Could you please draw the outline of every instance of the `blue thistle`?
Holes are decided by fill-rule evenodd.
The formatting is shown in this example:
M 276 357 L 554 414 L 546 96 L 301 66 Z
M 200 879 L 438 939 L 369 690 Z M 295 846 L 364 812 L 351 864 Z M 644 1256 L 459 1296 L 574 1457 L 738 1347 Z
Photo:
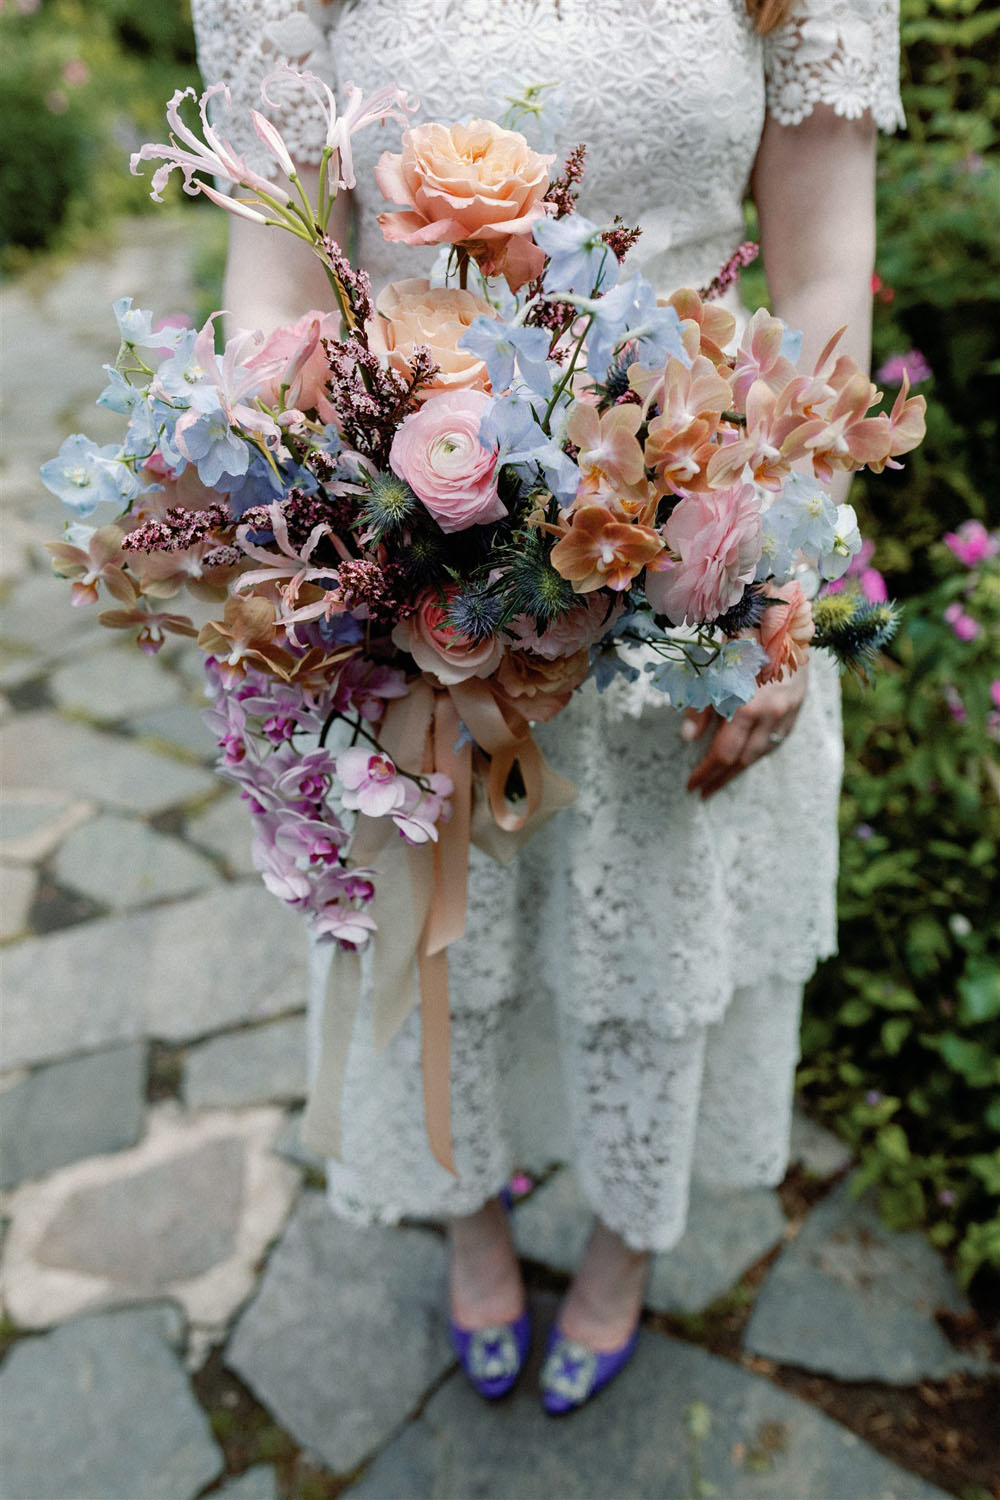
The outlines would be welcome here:
M 446 564 L 444 552 L 443 537 L 428 530 L 419 529 L 412 532 L 407 546 L 401 548 L 396 559 L 400 565 L 406 578 L 418 586 L 440 579 L 445 572 Z
M 736 604 L 710 623 L 728 636 L 737 636 L 742 630 L 757 626 L 763 617 L 766 606 L 766 598 L 760 584 L 749 584 L 745 586 L 743 594 Z
M 473 585 L 449 598 L 446 613 L 446 622 L 462 635 L 476 642 L 493 638 L 510 618 L 512 613 L 506 600 L 499 594 L 483 586 Z
M 812 644 L 825 647 L 832 651 L 842 665 L 863 677 L 867 676 L 866 668 L 872 664 L 878 652 L 894 637 L 899 621 L 899 613 L 893 603 L 869 603 L 856 590 L 823 595 L 813 601 L 812 610 L 816 628 Z
M 419 509 L 418 499 L 408 484 L 390 471 L 371 473 L 367 478 L 368 493 L 362 505 L 359 518 L 363 529 L 370 532 L 376 541 L 380 541 L 398 532 L 415 518 Z

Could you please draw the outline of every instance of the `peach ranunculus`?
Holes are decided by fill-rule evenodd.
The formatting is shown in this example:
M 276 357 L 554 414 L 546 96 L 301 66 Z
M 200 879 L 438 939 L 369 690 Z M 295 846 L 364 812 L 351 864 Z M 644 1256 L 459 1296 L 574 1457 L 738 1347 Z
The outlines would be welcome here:
M 729 490 L 695 494 L 682 499 L 676 506 L 664 528 L 665 541 L 680 561 L 666 561 L 646 574 L 646 596 L 655 612 L 666 615 L 674 624 L 709 622 L 739 602 L 746 584 L 753 580 L 762 552 L 762 526 L 760 502 L 752 485 L 736 484 Z
M 282 387 L 287 386 L 283 398 L 284 408 L 305 411 L 315 410 L 323 423 L 332 423 L 336 415 L 327 397 L 328 363 L 322 340 L 339 340 L 341 328 L 340 313 L 313 311 L 307 313 L 291 326 L 278 328 L 269 335 L 260 351 L 248 363 L 248 367 L 260 371 L 263 381 L 258 397 L 267 405 L 276 409 L 282 401 Z
M 508 130 L 488 120 L 476 119 L 464 124 L 426 123 L 403 132 L 401 154 L 383 153 L 374 173 L 382 196 L 405 211 L 381 213 L 379 222 L 386 240 L 416 245 L 450 243 L 464 247 L 488 277 L 503 274 L 513 292 L 540 273 L 545 255 L 532 239 L 533 226 L 546 212 L 544 197 L 549 185 L 549 170 L 554 157 L 536 153 L 519 132 Z
M 427 347 L 438 372 L 421 391 L 421 398 L 435 390 L 477 389 L 489 390 L 489 383 L 485 363 L 468 350 L 459 347 L 459 341 L 478 316 L 496 318 L 496 310 L 484 299 L 460 288 L 432 288 L 426 279 L 415 278 L 388 284 L 376 300 L 377 316 L 368 322 L 367 330 L 371 347 L 386 357 L 391 368 L 406 376 L 417 346 Z
M 577 593 L 587 593 L 602 587 L 620 591 L 626 589 L 639 572 L 663 550 L 664 543 L 658 532 L 648 527 L 623 521 L 604 506 L 586 505 L 571 513 L 567 518 L 569 524 L 550 554 L 551 566 L 571 583 Z
M 504 647 L 498 638 L 477 642 L 472 640 L 447 623 L 446 612 L 449 598 L 457 591 L 453 588 L 442 590 L 428 587 L 418 596 L 415 613 L 397 624 L 392 633 L 393 643 L 411 655 L 421 671 L 431 673 L 445 686 L 451 686 L 473 677 L 485 678 L 490 676 L 500 663 Z
M 782 679 L 802 666 L 809 654 L 809 644 L 815 631 L 811 606 L 799 583 L 794 580 L 780 587 L 771 587 L 768 591 L 769 597 L 784 601 L 766 608 L 759 628 L 760 641 L 769 659 L 758 676 L 759 682 L 764 683 Z
M 513 650 L 526 649 L 549 660 L 573 654 L 581 648 L 593 645 L 610 630 L 625 611 L 624 601 L 618 597 L 611 603 L 606 595 L 591 594 L 582 598 L 574 608 L 552 620 L 542 632 L 538 633 L 528 616 L 518 616 L 511 623 L 509 629 L 517 638 Z
M 495 680 L 505 696 L 530 721 L 548 721 L 564 708 L 589 671 L 589 650 L 582 648 L 571 655 L 548 659 L 529 650 L 511 650 L 503 656 Z
M 406 481 L 444 532 L 452 533 L 506 516 L 506 511 L 497 491 L 497 453 L 479 443 L 479 429 L 490 398 L 480 390 L 438 392 L 426 400 L 418 411 L 406 417 L 395 434 L 390 451 L 391 470 Z

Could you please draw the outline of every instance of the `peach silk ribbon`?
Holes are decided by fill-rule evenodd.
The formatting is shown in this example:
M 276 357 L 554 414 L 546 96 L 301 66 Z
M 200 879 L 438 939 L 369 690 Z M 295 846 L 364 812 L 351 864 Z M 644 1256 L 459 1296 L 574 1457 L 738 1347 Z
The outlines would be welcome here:
M 421 677 L 412 683 L 406 696 L 390 702 L 379 732 L 380 742 L 398 765 L 410 771 L 443 772 L 454 782 L 451 819 L 440 824 L 438 841 L 404 847 L 403 858 L 378 859 L 395 830 L 390 818 L 359 817 L 350 851 L 353 863 L 378 869 L 373 967 L 373 1043 L 377 1052 L 386 1048 L 419 1001 L 421 1015 L 423 1092 L 426 1130 L 432 1153 L 443 1167 L 455 1174 L 450 1121 L 450 1037 L 447 947 L 465 933 L 470 842 L 504 864 L 555 813 L 575 801 L 576 789 L 545 762 L 527 720 L 485 680 L 474 678 L 444 689 Z M 323 1007 L 319 1064 L 303 1122 L 304 1144 L 321 1155 L 340 1158 L 344 1076 L 362 990 L 360 954 L 334 949 Z M 504 793 L 515 763 L 520 769 L 526 797 L 515 808 Z M 458 745 L 463 723 L 475 742 Z

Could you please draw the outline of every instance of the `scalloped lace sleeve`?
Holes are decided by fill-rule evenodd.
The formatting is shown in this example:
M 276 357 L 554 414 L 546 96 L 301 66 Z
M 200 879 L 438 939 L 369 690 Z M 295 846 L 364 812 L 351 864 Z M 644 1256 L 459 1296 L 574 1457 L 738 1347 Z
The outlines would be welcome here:
M 788 20 L 763 39 L 767 108 L 781 125 L 796 125 L 808 116 L 817 103 L 828 104 L 839 115 L 852 120 L 870 111 L 879 129 L 891 132 L 906 125 L 899 93 L 899 0 L 837 0 L 822 4 L 815 0 L 801 0 L 794 7 Z
M 325 125 L 318 104 L 304 92 L 283 85 L 281 96 L 286 105 L 279 117 L 260 102 L 260 85 L 270 72 L 285 63 L 314 72 L 335 89 L 336 83 L 331 36 L 339 5 L 321 0 L 192 0 L 199 66 L 206 85 L 224 81 L 230 88 L 234 108 L 228 109 L 219 97 L 212 104 L 212 122 L 256 171 L 272 179 L 277 173 L 276 163 L 256 138 L 246 112 L 250 106 L 275 119 L 293 156 L 302 163 L 319 163 L 325 136 Z

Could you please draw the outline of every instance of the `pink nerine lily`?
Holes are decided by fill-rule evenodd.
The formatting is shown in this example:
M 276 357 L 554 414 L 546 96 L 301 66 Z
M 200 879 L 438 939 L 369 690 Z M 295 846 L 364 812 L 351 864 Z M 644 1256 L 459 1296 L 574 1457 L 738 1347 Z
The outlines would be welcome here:
M 353 134 L 371 124 L 392 119 L 407 124 L 406 115 L 415 111 L 418 105 L 395 85 L 386 85 L 365 98 L 362 90 L 352 83 L 347 83 L 343 90 L 348 102 L 345 110 L 339 114 L 336 98 L 327 84 L 314 73 L 283 66 L 269 74 L 261 85 L 261 98 L 273 108 L 280 107 L 280 101 L 273 98 L 268 91 L 275 83 L 288 82 L 303 87 L 317 103 L 326 117 L 327 128 L 325 146 L 332 154 L 328 169 L 331 183 L 348 190 L 356 186 L 351 138 Z M 273 151 L 266 136 L 261 136 Z M 255 128 L 261 133 L 255 118 Z
M 204 193 L 221 206 L 236 212 L 244 211 L 249 216 L 259 217 L 201 180 L 196 174 L 221 177 L 284 205 L 290 201 L 289 194 L 252 170 L 244 158 L 213 130 L 208 118 L 207 107 L 211 97 L 221 94 L 229 106 L 232 101 L 228 86 L 220 83 L 210 87 L 200 96 L 199 104 L 204 142 L 183 120 L 180 109 L 185 98 L 197 96 L 193 87 L 175 91 L 167 106 L 167 117 L 171 130 L 170 143 L 146 143 L 129 159 L 132 175 L 139 175 L 141 162 L 160 159 L 164 164 L 155 171 L 151 183 L 151 197 L 158 202 L 162 201 L 162 191 L 174 169 L 182 171 L 184 192 L 192 196 Z
M 294 606 L 302 585 L 335 578 L 335 569 L 310 565 L 311 555 L 321 538 L 328 536 L 345 560 L 350 556 L 341 542 L 330 531 L 329 527 L 322 523 L 313 528 L 300 553 L 290 543 L 286 518 L 276 502 L 267 508 L 278 554 L 249 542 L 250 526 L 241 526 L 236 533 L 240 549 L 265 566 L 240 575 L 232 584 L 233 594 L 239 594 L 265 584 L 275 584 L 285 608 L 279 618 L 282 624 L 301 619 L 314 618 L 326 610 L 325 600 L 296 610 Z

